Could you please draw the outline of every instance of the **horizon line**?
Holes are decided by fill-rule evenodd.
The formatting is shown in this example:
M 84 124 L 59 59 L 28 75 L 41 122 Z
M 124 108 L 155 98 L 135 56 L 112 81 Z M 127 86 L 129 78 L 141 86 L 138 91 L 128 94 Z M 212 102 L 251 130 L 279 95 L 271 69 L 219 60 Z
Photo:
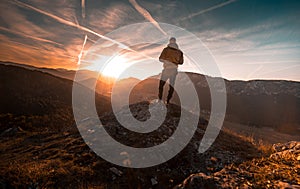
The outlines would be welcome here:
M 275 78 L 261 78 L 243 79 L 239 78 L 235 79 L 234 78 L 230 79 L 223 76 L 222 77 L 206 75 L 206 74 L 189 71 L 177 71 L 180 73 L 190 73 L 195 74 L 202 75 L 206 77 L 217 78 L 221 78 L 228 81 L 242 81 L 246 82 L 255 81 L 283 81 L 292 82 L 296 82 L 300 83 L 300 80 L 285 79 Z M 31 67 L 37 69 L 46 69 L 61 70 L 72 71 L 77 72 L 78 70 L 74 69 L 70 69 L 58 67 L 54 68 L 55 67 L 48 67 L 42 66 L 42 67 L 34 65 L 23 63 L 8 61 L 6 61 L 0 60 L 0 64 L 6 65 L 4 64 L 10 64 L 16 66 L 20 66 L 18 67 L 24 66 Z M 129 77 L 123 78 L 115 78 L 122 80 L 122 79 L 135 78 L 141 80 L 145 80 L 143 79 L 132 76 Z M 92 72 L 96 72 L 96 71 L 88 69 L 84 69 Z M 155 75 L 154 75 L 150 77 L 157 76 Z M 158 75 L 161 73 L 157 74 Z M 148 78 L 150 78 L 149 76 Z

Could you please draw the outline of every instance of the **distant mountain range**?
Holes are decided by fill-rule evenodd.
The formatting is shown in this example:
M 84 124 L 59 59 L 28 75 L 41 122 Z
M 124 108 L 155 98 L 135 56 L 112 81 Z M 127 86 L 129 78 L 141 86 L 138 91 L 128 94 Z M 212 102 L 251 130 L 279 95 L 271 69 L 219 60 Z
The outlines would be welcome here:
M 251 81 L 231 81 L 225 80 L 227 96 L 227 101 L 226 120 L 245 124 L 256 127 L 260 127 L 264 126 L 271 127 L 281 132 L 293 134 L 300 134 L 300 83 L 292 81 L 253 80 Z M 203 114 L 209 114 L 211 106 L 211 98 L 210 92 L 206 78 L 204 75 L 193 73 L 187 73 L 194 85 L 197 91 L 201 108 Z M 157 98 L 158 88 L 158 81 L 159 75 L 154 78 L 149 78 L 139 83 L 135 88 L 131 94 L 131 99 L 134 103 L 134 99 L 146 99 Z M 188 81 L 184 80 L 180 72 L 177 77 L 176 83 L 179 89 L 184 89 Z M 175 95 L 172 102 L 176 104 L 180 103 L 178 96 Z M 217 82 L 220 78 L 210 78 L 210 80 Z M 166 89 L 164 93 L 168 93 Z
M 255 127 L 267 126 L 282 132 L 290 134 L 300 134 L 300 82 L 277 80 L 266 80 L 234 81 L 224 80 L 226 85 L 227 97 L 227 105 L 226 120 L 244 124 Z M 1 101 L 1 112 L 28 112 L 28 103 L 31 104 L 29 110 L 39 113 L 43 104 L 37 99 L 48 99 L 49 106 L 47 112 L 55 108 L 52 101 L 57 102 L 57 97 L 61 98 L 61 102 L 66 103 L 70 105 L 71 101 L 72 81 L 76 73 L 72 70 L 41 68 L 20 64 L 5 62 L 1 62 L 1 80 L 6 82 L 1 87 L 1 91 L 6 91 L 2 94 Z M 132 91 L 129 99 L 130 103 L 134 103 L 156 99 L 158 91 L 158 81 L 159 75 L 157 75 L 141 81 L 135 78 L 124 79 L 116 82 L 114 87 L 118 97 L 116 100 L 119 101 L 129 100 L 122 95 L 127 89 L 129 85 L 136 85 Z M 190 79 L 193 83 L 198 93 L 202 115 L 209 116 L 211 101 L 209 87 L 205 76 L 197 73 L 187 73 Z M 105 103 L 109 104 L 111 92 L 114 82 L 113 80 L 98 79 L 98 74 L 88 70 L 84 70 L 79 73 L 82 83 L 97 82 L 96 91 L 101 98 L 105 99 Z M 176 83 L 179 89 L 184 89 L 187 81 L 182 77 L 182 73 L 178 73 Z M 176 93 L 171 102 L 179 105 L 180 101 Z M 217 81 L 222 78 L 209 78 L 213 81 Z M 167 85 L 165 92 L 167 94 Z

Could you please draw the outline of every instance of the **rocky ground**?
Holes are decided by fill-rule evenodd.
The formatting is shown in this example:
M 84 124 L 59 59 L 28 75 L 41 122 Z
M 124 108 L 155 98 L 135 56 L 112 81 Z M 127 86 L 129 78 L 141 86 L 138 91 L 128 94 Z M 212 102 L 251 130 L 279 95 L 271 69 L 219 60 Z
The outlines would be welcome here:
M 212 174 L 198 173 L 191 175 L 180 184 L 175 187 L 177 189 L 187 189 L 210 188 L 300 188 L 300 142 L 292 141 L 285 144 L 277 144 L 273 145 L 273 152 L 270 156 L 258 158 L 255 158 L 249 161 L 246 161 L 240 164 L 231 164 L 224 167 L 223 169 Z
M 203 154 L 198 154 L 199 143 L 206 129 L 207 121 L 199 117 L 199 125 L 189 144 L 178 154 L 173 158 L 165 163 L 149 168 L 136 169 L 120 167 L 110 163 L 97 156 L 83 141 L 75 125 L 71 127 L 61 127 L 56 130 L 35 130 L 31 127 L 27 127 L 17 123 L 18 127 L 12 127 L 1 132 L 0 145 L 0 188 L 132 188 L 252 188 L 296 188 L 300 186 L 299 173 L 300 169 L 299 160 L 300 142 L 273 145 L 273 149 L 260 145 L 256 145 L 245 137 L 222 130 L 211 148 Z M 175 131 L 181 115 L 180 107 L 172 104 L 168 106 L 166 119 L 159 129 L 146 135 L 132 132 L 122 127 L 111 112 L 100 117 L 105 129 L 117 140 L 127 145 L 137 147 L 145 147 L 159 144 L 167 139 Z M 131 105 L 131 112 L 137 119 L 144 120 L 149 117 L 148 102 Z

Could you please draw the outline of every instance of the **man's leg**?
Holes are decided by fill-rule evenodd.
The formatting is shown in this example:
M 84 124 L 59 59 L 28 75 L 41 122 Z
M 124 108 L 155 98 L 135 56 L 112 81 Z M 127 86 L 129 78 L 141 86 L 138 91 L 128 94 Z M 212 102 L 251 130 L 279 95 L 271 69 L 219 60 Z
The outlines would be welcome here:
M 164 73 L 164 69 L 162 72 L 161 78 L 159 84 L 159 92 L 158 96 L 160 100 L 162 100 L 163 90 L 163 88 L 166 82 L 166 78 L 167 79 L 165 74 Z
M 174 92 L 174 87 L 172 86 L 175 86 L 175 82 L 177 74 L 177 69 L 176 72 L 174 70 L 174 74 L 171 75 L 169 79 L 169 89 L 167 99 L 167 104 L 169 104 L 169 102 L 172 97 Z

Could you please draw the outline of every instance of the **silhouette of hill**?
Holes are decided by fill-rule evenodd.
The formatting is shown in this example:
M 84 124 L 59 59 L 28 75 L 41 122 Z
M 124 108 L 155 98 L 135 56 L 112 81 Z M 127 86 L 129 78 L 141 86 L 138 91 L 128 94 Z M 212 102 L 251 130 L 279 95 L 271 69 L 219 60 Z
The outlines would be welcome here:
M 135 78 L 130 78 L 122 79 L 117 81 L 113 78 L 108 77 L 106 76 L 102 76 L 98 72 L 87 70 L 82 69 L 77 71 L 73 70 L 69 70 L 60 68 L 56 69 L 50 68 L 42 68 L 29 65 L 10 62 L 4 62 L 0 61 L 0 65 L 5 65 L 19 67 L 34 71 L 39 71 L 41 72 L 50 74 L 54 76 L 73 81 L 75 77 L 75 74 L 77 74 L 77 81 L 79 81 L 86 86 L 92 86 L 91 84 L 97 82 L 96 88 L 95 89 L 98 93 L 104 96 L 110 97 L 111 91 L 114 84 L 116 84 L 115 88 L 116 87 L 119 90 L 123 88 L 126 88 L 128 84 L 131 84 L 132 82 L 136 83 L 141 80 L 139 80 Z M 91 90 L 94 90 L 92 87 Z
M 234 122 L 240 123 L 254 127 L 270 127 L 280 132 L 299 135 L 300 133 L 300 107 L 300 83 L 291 81 L 262 80 L 244 81 L 231 81 L 225 80 L 225 82 L 227 93 L 227 101 L 226 120 Z M 130 102 L 137 102 L 143 100 L 151 100 L 157 98 L 158 90 L 158 80 L 159 76 L 155 76 L 140 82 L 131 93 Z M 211 103 L 211 97 L 207 81 L 204 75 L 193 73 L 187 73 L 196 88 L 199 98 L 199 100 L 203 114 L 209 114 Z M 177 77 L 176 83 L 179 89 L 184 89 L 187 81 L 183 80 L 180 72 Z M 176 104 L 180 103 L 178 96 L 175 94 L 172 102 Z M 220 78 L 210 78 L 213 82 L 211 83 L 216 83 Z
M 26 69 L 18 66 L 6 65 L 0 65 L 0 76 L 2 83 L 0 87 L 1 92 L 0 101 L 1 107 L 0 111 L 1 117 L 1 125 L 0 130 L 2 131 L 10 127 L 14 127 L 18 119 L 21 125 L 23 121 L 30 125 L 37 126 L 42 119 L 48 120 L 48 124 L 52 125 L 57 128 L 62 128 L 67 121 L 68 125 L 73 124 L 72 102 L 72 88 L 73 82 L 69 80 L 57 77 L 50 74 L 35 70 Z M 98 112 L 101 113 L 110 110 L 109 102 L 107 98 L 96 93 L 96 103 Z M 93 91 L 86 89 L 88 93 Z M 38 126 L 38 128 L 42 128 L 42 126 Z
M 300 134 L 300 105 L 300 82 L 277 80 L 262 80 L 240 81 L 231 81 L 225 80 L 227 95 L 227 103 L 226 120 L 235 123 L 243 124 L 253 128 L 266 127 L 272 128 L 279 132 L 296 135 Z M 99 79 L 97 73 L 86 70 L 81 70 L 78 77 L 85 83 L 93 83 L 97 81 L 96 89 L 97 93 L 110 98 L 112 88 L 115 83 L 116 101 L 123 101 L 127 100 L 123 92 L 127 90 L 128 86 L 137 84 L 132 92 L 129 99 L 130 103 L 137 103 L 145 100 L 149 101 L 157 98 L 158 80 L 159 76 L 154 76 L 145 80 L 141 81 L 135 78 L 129 78 L 116 81 L 104 77 Z M 201 106 L 202 114 L 208 117 L 210 112 L 211 99 L 207 81 L 205 76 L 197 73 L 187 73 L 197 90 Z M 72 80 L 74 79 L 75 71 L 60 69 L 38 68 L 31 66 L 13 63 L 1 62 L 1 64 L 5 64 L 23 67 L 27 69 L 41 71 L 56 76 Z M 184 90 L 186 83 L 179 72 L 176 83 L 180 88 Z M 179 99 L 175 93 L 172 103 L 179 104 Z M 206 76 L 211 79 L 216 81 L 219 79 Z
M 46 73 L 48 73 L 55 76 L 66 79 L 73 80 L 75 73 L 75 71 L 73 70 L 69 70 L 60 68 L 58 69 L 42 67 L 42 68 L 29 65 L 17 63 L 11 62 L 4 62 L 0 61 L 0 64 L 4 65 L 8 65 L 13 66 L 24 68 L 30 70 L 34 70 Z M 93 77 L 93 74 L 90 76 Z
M 300 186 L 297 170 L 299 166 L 299 146 L 298 142 L 284 145 L 275 145 L 275 151 L 264 145 L 256 145 L 252 139 L 235 133 L 230 130 L 222 130 L 210 149 L 202 154 L 198 154 L 199 143 L 205 132 L 208 120 L 200 116 L 198 127 L 193 137 L 187 146 L 172 159 L 160 165 L 142 169 L 130 169 L 117 166 L 104 160 L 93 152 L 84 142 L 74 122 L 71 103 L 72 81 L 65 79 L 37 70 L 33 70 L 13 65 L 0 65 L 1 90 L 0 105 L 0 159 L 5 161 L 0 161 L 0 188 L 126 188 L 198 188 L 207 186 L 221 188 L 239 187 L 256 187 L 260 188 L 286 186 Z M 139 148 L 152 146 L 163 142 L 173 134 L 177 127 L 181 113 L 181 107 L 173 103 L 168 106 L 166 120 L 157 130 L 147 134 L 136 133 L 122 127 L 110 110 L 109 98 L 96 94 L 96 107 L 104 127 L 111 137 L 123 144 Z M 155 87 L 158 81 L 152 78 L 142 81 L 132 79 L 120 81 L 119 85 L 121 93 L 129 83 L 133 84 L 139 82 L 130 96 L 132 104 L 130 106 L 131 113 L 137 119 L 142 121 L 149 118 L 149 99 L 156 97 Z M 209 94 L 208 87 L 200 87 L 206 82 L 198 80 L 202 76 L 189 74 L 197 85 L 200 101 L 206 101 L 205 97 Z M 278 92 L 293 100 L 296 90 L 286 88 L 290 83 L 283 82 L 284 86 L 280 85 L 285 92 Z M 88 118 L 81 124 L 94 125 L 93 118 Z M 254 90 L 252 96 L 265 96 L 265 93 Z M 244 100 L 247 91 L 240 94 L 232 93 Z M 187 120 L 197 115 L 188 113 Z M 178 76 L 178 83 L 185 84 Z M 235 86 L 232 90 L 243 91 Z M 269 170 L 275 170 L 273 177 Z M 86 92 L 94 92 L 89 89 L 85 88 Z M 148 101 L 140 101 L 146 97 Z M 135 99 L 142 102 L 134 103 Z M 298 87 L 297 83 L 292 87 Z M 176 103 L 176 95 L 173 102 Z M 260 165 L 265 169 L 259 169 Z M 120 112 L 124 111 L 120 107 Z M 207 104 L 209 108 L 209 99 Z
M 63 186 L 66 188 L 71 188 L 90 187 L 94 186 L 112 188 L 137 188 L 135 187 L 148 188 L 154 186 L 158 188 L 171 188 L 178 184 L 190 174 L 198 171 L 209 173 L 221 170 L 224 166 L 234 162 L 243 162 L 259 156 L 263 153 L 251 143 L 238 136 L 222 131 L 211 148 L 203 154 L 197 153 L 199 143 L 206 129 L 207 122 L 204 118 L 199 118 L 199 124 L 194 136 L 186 148 L 172 159 L 163 164 L 148 168 L 142 169 L 130 169 L 117 166 L 105 161 L 94 153 L 89 148 L 84 142 L 76 129 L 70 129 L 64 132 L 48 129 L 46 125 L 42 130 L 38 131 L 26 129 L 27 130 L 10 130 L 1 133 L 0 144 L 0 158 L 7 160 L 0 163 L 0 183 L 6 187 L 10 186 L 15 187 L 42 187 L 50 188 Z M 180 107 L 171 104 L 168 108 L 166 119 L 159 129 L 149 134 L 142 134 L 129 131 L 122 127 L 115 118 L 113 113 L 108 113 L 99 117 L 108 133 L 117 140 L 129 146 L 142 147 L 151 146 L 164 141 L 173 133 L 176 128 L 180 118 Z M 130 106 L 133 115 L 138 119 L 147 119 L 149 102 L 141 102 Z M 93 125 L 92 118 L 89 123 Z M 195 116 L 192 113 L 188 116 Z
M 199 143 L 206 129 L 207 122 L 204 118 L 199 118 L 198 128 L 188 145 L 172 159 L 162 164 L 153 167 L 141 169 L 130 169 L 117 166 L 106 161 L 95 154 L 84 142 L 76 129 L 71 129 L 63 132 L 44 128 L 38 132 L 34 130 L 10 130 L 1 133 L 0 144 L 0 158 L 7 161 L 0 161 L 0 183 L 3 188 L 27 187 L 36 188 L 56 188 L 60 187 L 69 188 L 136 188 L 208 188 L 249 187 L 254 186 L 262 188 L 269 186 L 275 187 L 288 185 L 293 186 L 299 185 L 296 172 L 291 169 L 299 165 L 296 160 L 299 149 L 299 144 L 295 143 L 284 145 L 276 145 L 277 153 L 266 153 L 271 150 L 266 146 L 261 147 L 254 144 L 248 139 L 230 132 L 221 131 L 215 142 L 209 150 L 202 154 L 197 153 Z M 115 140 L 134 147 L 145 147 L 155 145 L 164 141 L 175 131 L 180 118 L 180 107 L 172 104 L 168 106 L 166 119 L 159 129 L 149 134 L 142 134 L 129 131 L 122 127 L 115 118 L 114 113 L 106 113 L 100 117 L 104 127 Z M 149 101 L 130 105 L 131 113 L 139 120 L 144 120 L 148 118 Z M 271 176 L 268 170 L 276 168 L 276 176 Z M 93 119 L 85 119 L 89 124 L 81 122 L 85 125 L 93 125 Z M 258 168 L 257 164 L 263 166 L 266 170 Z M 196 115 L 188 114 L 187 119 Z M 283 157 L 285 161 L 279 161 Z

